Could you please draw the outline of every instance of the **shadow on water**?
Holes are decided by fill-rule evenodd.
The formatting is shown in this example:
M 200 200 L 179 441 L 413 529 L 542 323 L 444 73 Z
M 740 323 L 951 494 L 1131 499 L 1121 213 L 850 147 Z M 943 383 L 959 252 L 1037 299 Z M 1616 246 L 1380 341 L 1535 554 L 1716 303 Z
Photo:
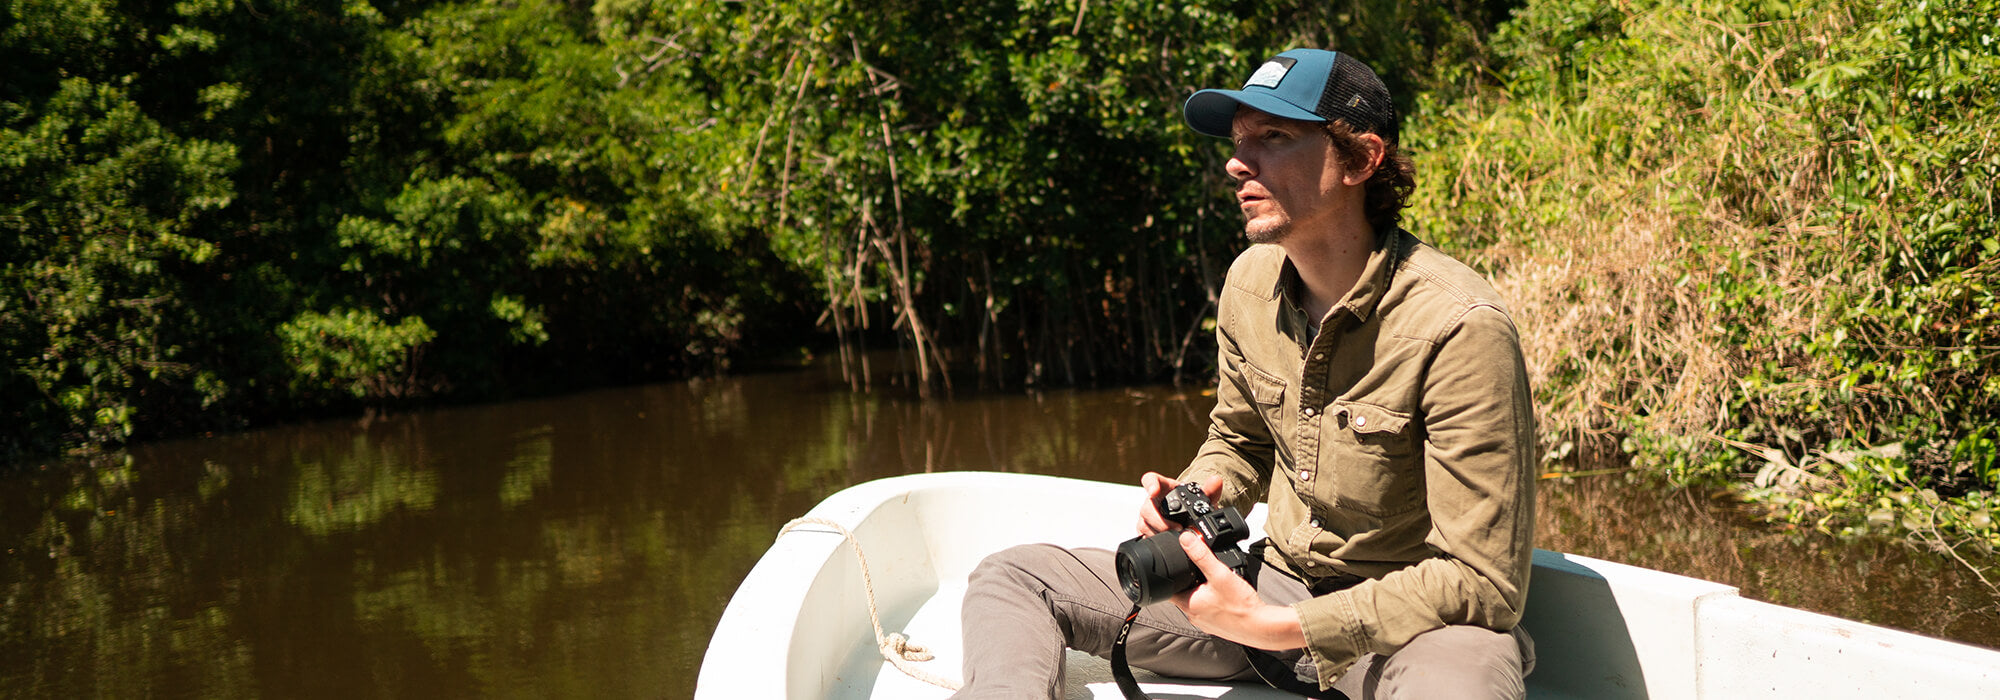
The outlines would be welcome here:
M 0 696 L 372 697 L 502 695 L 549 697 L 687 697 L 715 622 L 734 589 L 784 522 L 846 485 L 903 473 L 966 469 L 1030 472 L 1130 483 L 1146 470 L 1177 472 L 1202 438 L 1211 399 L 1198 391 L 1158 388 L 961 395 L 928 404 L 886 393 L 855 394 L 821 371 L 797 371 L 584 393 L 564 397 L 292 426 L 217 438 L 146 445 L 98 461 L 0 479 Z M 1932 634 L 2000 645 L 1993 609 L 1949 567 L 1887 544 L 1843 545 L 1749 528 L 1705 503 L 1681 511 L 1653 485 L 1602 480 L 1543 485 L 1542 546 L 1723 580 L 1754 596 Z

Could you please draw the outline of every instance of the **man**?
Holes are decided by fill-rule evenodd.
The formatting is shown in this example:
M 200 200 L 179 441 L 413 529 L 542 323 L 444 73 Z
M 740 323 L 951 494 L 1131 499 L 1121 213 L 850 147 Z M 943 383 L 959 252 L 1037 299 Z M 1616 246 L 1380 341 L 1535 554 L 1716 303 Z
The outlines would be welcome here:
M 1369 68 L 1345 54 L 1300 48 L 1264 63 L 1240 90 L 1202 90 L 1186 101 L 1183 115 L 1194 130 L 1234 141 L 1226 172 L 1234 179 L 1252 247 L 1233 263 L 1217 310 L 1219 384 L 1208 438 L 1178 480 L 1147 473 L 1138 530 L 1145 535 L 1174 528 L 1155 508 L 1152 498 L 1184 481 L 1195 481 L 1215 502 L 1248 511 L 1259 498 L 1269 502 L 1263 565 L 1254 587 L 1222 566 L 1192 532 L 1180 541 L 1208 582 L 1138 615 L 1127 649 L 1131 664 L 1173 677 L 1269 681 L 1281 687 L 1337 690 L 1349 697 L 1520 698 L 1533 644 L 1514 626 L 1521 617 L 1532 553 L 1534 437 L 1532 406 L 1516 330 L 1492 287 L 1475 272 L 1398 228 L 1403 199 L 1414 186 L 1408 159 L 1398 151 L 1396 117 L 1386 88 Z M 1062 691 L 1064 645 L 1106 656 L 1129 607 L 1108 551 L 1030 545 L 995 554 L 973 572 L 965 600 L 966 686 L 957 697 L 1050 697 Z

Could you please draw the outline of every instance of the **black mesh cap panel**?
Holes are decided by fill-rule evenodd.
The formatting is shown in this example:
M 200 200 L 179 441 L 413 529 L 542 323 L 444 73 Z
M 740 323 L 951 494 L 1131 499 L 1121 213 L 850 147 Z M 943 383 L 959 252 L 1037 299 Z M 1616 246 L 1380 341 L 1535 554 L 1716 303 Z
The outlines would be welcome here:
M 1344 121 L 1358 133 L 1374 133 L 1391 142 L 1397 141 L 1398 128 L 1394 105 L 1385 86 L 1374 72 L 1359 61 L 1344 53 L 1339 53 L 1335 60 L 1315 113 L 1329 120 L 1338 119 Z

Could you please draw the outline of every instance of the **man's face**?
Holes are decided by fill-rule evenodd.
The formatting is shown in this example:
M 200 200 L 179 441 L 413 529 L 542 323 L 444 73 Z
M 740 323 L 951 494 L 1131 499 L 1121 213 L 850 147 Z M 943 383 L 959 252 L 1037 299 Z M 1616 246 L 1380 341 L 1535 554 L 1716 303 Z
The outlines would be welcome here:
M 1346 174 L 1332 142 L 1319 124 L 1281 118 L 1247 108 L 1239 108 L 1231 128 L 1235 154 L 1224 168 L 1238 183 L 1237 197 L 1246 221 L 1246 235 L 1252 243 L 1278 243 L 1300 227 L 1314 227 L 1326 223 L 1342 208 L 1341 185 Z

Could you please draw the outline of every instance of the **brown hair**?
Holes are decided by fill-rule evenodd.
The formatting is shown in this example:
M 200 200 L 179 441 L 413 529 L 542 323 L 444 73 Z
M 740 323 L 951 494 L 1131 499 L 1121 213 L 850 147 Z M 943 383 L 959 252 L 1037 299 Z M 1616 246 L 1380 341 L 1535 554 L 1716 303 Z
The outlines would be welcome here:
M 1401 219 L 1401 210 L 1407 206 L 1407 200 L 1415 186 L 1413 163 L 1393 140 L 1383 139 L 1385 147 L 1381 161 L 1365 184 L 1364 210 L 1366 218 L 1379 237 L 1396 228 Z M 1324 130 L 1330 138 L 1345 167 L 1352 169 L 1365 166 L 1369 150 L 1345 121 L 1336 119 L 1322 124 Z

